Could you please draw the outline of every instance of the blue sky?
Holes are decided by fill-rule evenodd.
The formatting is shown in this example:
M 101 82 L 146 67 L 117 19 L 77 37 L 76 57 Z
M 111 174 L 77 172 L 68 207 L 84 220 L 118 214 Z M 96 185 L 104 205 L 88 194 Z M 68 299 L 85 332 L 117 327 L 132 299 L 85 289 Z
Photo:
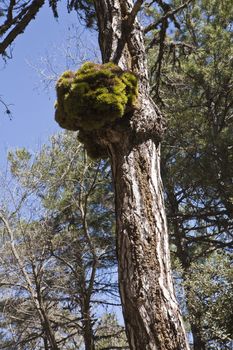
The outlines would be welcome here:
M 10 108 L 13 114 L 12 120 L 9 119 L 1 105 L 0 106 L 0 166 L 5 167 L 7 152 L 10 149 L 25 147 L 32 151 L 36 150 L 48 139 L 49 135 L 61 130 L 54 120 L 54 112 L 55 92 L 52 88 L 49 93 L 44 88 L 43 84 L 40 84 L 40 78 L 38 74 L 27 62 L 40 68 L 41 62 L 41 57 L 52 54 L 54 62 L 59 63 L 59 73 L 66 69 L 67 59 L 65 59 L 59 50 L 65 43 L 67 37 L 73 33 L 69 28 L 73 25 L 77 26 L 79 32 L 90 47 L 94 46 L 93 39 L 89 34 L 85 34 L 84 29 L 80 24 L 75 13 L 68 14 L 65 7 L 59 9 L 60 16 L 58 20 L 54 19 L 50 8 L 46 5 L 41 10 L 36 19 L 31 22 L 23 34 L 19 36 L 14 44 L 13 54 L 13 58 L 5 64 L 1 61 L 0 70 L 0 94 L 5 103 L 11 104 Z

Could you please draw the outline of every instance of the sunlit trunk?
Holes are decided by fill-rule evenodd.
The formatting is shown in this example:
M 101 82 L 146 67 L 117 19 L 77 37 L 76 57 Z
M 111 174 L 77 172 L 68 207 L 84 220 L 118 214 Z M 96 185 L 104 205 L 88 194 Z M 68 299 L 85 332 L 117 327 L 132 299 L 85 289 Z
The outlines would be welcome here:
M 102 54 L 103 62 L 113 61 L 123 69 L 133 71 L 138 77 L 139 85 L 138 106 L 131 115 L 126 115 L 114 125 L 110 126 L 99 132 L 98 139 L 108 150 L 112 166 L 115 193 L 117 230 L 117 250 L 119 269 L 119 284 L 127 335 L 131 350 L 185 350 L 189 348 L 175 296 L 171 277 L 167 227 L 164 206 L 162 185 L 160 175 L 160 163 L 159 144 L 164 128 L 163 119 L 159 111 L 150 99 L 146 57 L 142 30 L 136 19 L 130 28 L 127 20 L 133 7 L 133 0 L 94 0 L 98 20 L 99 34 L 99 41 Z
M 172 284 L 170 266 L 170 260 L 166 219 L 164 211 L 163 192 L 160 176 L 159 161 L 159 150 L 153 142 L 149 141 L 130 147 L 128 140 L 124 138 L 117 146 L 111 148 L 112 152 L 113 175 L 114 179 L 116 196 L 117 240 L 117 248 L 119 267 L 119 283 L 127 334 L 131 349 L 187 349 L 187 344 L 184 335 L 184 331 Z

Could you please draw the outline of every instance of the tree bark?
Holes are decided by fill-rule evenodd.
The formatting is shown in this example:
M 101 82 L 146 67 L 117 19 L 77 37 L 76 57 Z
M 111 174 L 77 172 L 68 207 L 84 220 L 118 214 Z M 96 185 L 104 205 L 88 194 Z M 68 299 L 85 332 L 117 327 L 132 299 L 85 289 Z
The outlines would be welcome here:
M 127 335 L 131 350 L 183 350 L 189 348 L 174 292 L 171 275 L 167 227 L 164 207 L 162 183 L 160 176 L 160 148 L 159 144 L 164 128 L 163 119 L 160 113 L 149 97 L 149 89 L 146 58 L 141 27 L 136 20 L 132 21 L 135 10 L 132 0 L 95 0 L 95 5 L 98 21 L 99 33 L 99 41 L 102 54 L 103 62 L 113 61 L 124 69 L 128 69 L 136 73 L 139 79 L 139 88 L 138 107 L 131 116 L 126 116 L 115 125 L 98 132 L 97 141 L 108 148 L 112 166 L 113 178 L 115 185 L 117 251 L 119 268 L 119 284 Z
M 162 185 L 159 173 L 159 150 L 153 142 L 149 141 L 135 146 L 129 151 L 127 142 L 123 141 L 114 148 L 112 153 L 113 175 L 115 183 L 116 199 L 117 233 L 117 247 L 119 267 L 119 283 L 127 334 L 131 349 L 178 349 L 187 349 L 187 344 L 178 306 L 175 297 L 171 277 L 167 227 L 164 209 Z

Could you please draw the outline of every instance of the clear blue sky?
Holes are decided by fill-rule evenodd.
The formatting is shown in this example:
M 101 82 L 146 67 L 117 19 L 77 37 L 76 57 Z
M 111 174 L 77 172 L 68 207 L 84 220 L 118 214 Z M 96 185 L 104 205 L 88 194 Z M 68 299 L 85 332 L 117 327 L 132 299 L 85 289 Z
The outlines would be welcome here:
M 48 139 L 49 135 L 61 130 L 54 120 L 54 108 L 55 94 L 53 89 L 49 94 L 43 88 L 42 84 L 38 87 L 40 78 L 36 72 L 28 65 L 27 61 L 38 66 L 41 57 L 45 56 L 47 53 L 56 55 L 56 49 L 63 45 L 70 32 L 68 29 L 72 24 L 77 25 L 85 41 L 89 41 L 90 47 L 94 46 L 91 40 L 95 40 L 88 34 L 83 33 L 84 29 L 80 24 L 75 13 L 68 14 L 65 7 L 59 7 L 59 20 L 54 20 L 51 9 L 46 5 L 29 25 L 23 34 L 19 36 L 14 44 L 13 54 L 13 58 L 7 61 L 6 66 L 1 61 L 0 70 L 0 94 L 3 100 L 9 104 L 13 114 L 12 120 L 9 120 L 0 104 L 0 167 L 5 167 L 7 150 L 16 148 L 25 147 L 31 150 L 37 150 L 39 145 L 43 144 Z M 60 64 L 61 73 L 65 68 L 66 61 L 64 57 L 59 57 L 59 51 L 56 59 Z

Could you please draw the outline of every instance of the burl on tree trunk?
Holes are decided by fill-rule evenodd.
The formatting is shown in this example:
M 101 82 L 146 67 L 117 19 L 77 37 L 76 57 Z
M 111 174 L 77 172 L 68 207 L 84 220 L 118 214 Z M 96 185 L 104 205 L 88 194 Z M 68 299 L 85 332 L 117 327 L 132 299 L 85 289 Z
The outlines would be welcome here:
M 136 9 L 132 0 L 96 0 L 95 5 L 98 21 L 100 46 L 104 63 L 110 61 L 118 64 L 121 68 L 133 71 L 139 78 L 139 105 L 127 122 L 118 124 L 115 128 L 105 130 L 99 137 L 108 148 L 110 156 L 115 187 L 116 218 L 117 224 L 117 252 L 119 268 L 119 284 L 127 335 L 131 349 L 144 350 L 175 350 L 189 349 L 180 313 L 175 296 L 171 276 L 170 259 L 167 228 L 164 207 L 162 183 L 160 176 L 160 149 L 159 144 L 164 128 L 163 119 L 156 107 L 150 99 L 147 68 L 142 31 L 135 17 Z

